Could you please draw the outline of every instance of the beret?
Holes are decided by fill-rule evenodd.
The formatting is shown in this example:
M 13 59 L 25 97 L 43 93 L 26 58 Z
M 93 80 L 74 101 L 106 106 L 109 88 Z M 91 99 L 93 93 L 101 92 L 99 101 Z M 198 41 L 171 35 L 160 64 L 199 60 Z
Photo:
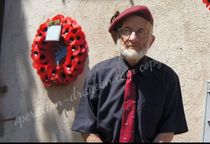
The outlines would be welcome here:
M 126 9 L 123 12 L 119 13 L 119 12 L 114 15 L 111 20 L 109 28 L 109 32 L 112 33 L 112 31 L 116 31 L 116 28 L 119 23 L 120 23 L 126 18 L 131 15 L 135 15 L 134 14 L 139 16 L 142 17 L 148 21 L 153 25 L 153 19 L 152 15 L 150 11 L 146 6 L 139 5 L 137 6 L 133 6 Z

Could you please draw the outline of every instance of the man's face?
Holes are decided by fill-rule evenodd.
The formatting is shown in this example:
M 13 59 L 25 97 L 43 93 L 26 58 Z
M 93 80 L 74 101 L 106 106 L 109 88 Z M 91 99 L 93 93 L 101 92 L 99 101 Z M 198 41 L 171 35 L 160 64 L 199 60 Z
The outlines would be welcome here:
M 151 34 L 152 32 L 152 26 L 148 21 L 141 17 L 134 15 L 128 17 L 123 23 L 121 28 L 119 30 L 119 36 L 120 36 L 117 42 L 118 47 L 120 47 L 120 51 L 121 53 L 127 61 L 133 63 L 134 65 L 145 55 L 147 51 L 150 47 L 154 41 L 155 37 Z

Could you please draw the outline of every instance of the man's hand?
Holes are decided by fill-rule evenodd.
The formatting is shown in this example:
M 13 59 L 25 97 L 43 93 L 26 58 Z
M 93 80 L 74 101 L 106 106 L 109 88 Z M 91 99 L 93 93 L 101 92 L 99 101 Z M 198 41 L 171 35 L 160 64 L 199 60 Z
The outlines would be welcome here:
M 102 142 L 102 141 L 99 136 L 100 135 L 94 134 L 82 134 L 83 139 L 87 142 Z
M 171 142 L 174 136 L 174 133 L 172 132 L 168 133 L 160 133 L 155 137 L 156 138 L 152 141 L 157 143 L 166 142 Z

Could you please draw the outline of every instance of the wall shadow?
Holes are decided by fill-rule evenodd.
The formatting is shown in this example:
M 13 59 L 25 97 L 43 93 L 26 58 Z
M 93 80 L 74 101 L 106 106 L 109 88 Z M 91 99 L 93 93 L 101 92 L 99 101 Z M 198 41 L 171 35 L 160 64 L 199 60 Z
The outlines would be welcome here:
M 28 41 L 26 20 L 22 5 L 23 1 L 19 0 L 14 1 L 10 0 L 6 0 L 5 3 L 4 19 L 3 26 L 2 44 L 0 65 L 1 69 L 1 80 L 4 84 L 8 86 L 8 91 L 2 99 L 2 104 L 3 116 L 6 118 L 15 117 L 17 118 L 24 115 L 29 112 L 33 112 L 34 110 L 32 97 L 33 93 L 38 91 L 32 72 L 31 64 L 29 58 L 30 45 Z M 23 127 L 16 126 L 11 122 L 4 123 L 4 129 L 8 129 L 8 133 L 2 132 L 3 140 L 10 141 L 38 141 L 38 139 L 34 120 L 30 120 L 29 122 L 23 125 Z
M 3 137 L 4 135 L 4 123 L 1 122 L 0 125 L 0 137 Z M 2 114 L 0 114 L 0 118 L 1 120 L 4 119 L 4 118 Z
M 0 3 L 0 54 L 1 52 L 1 44 L 2 34 L 3 22 L 4 12 L 5 0 L 1 0 Z
M 68 120 L 73 121 L 75 117 L 69 117 L 69 112 L 73 112 L 75 115 L 82 94 L 84 82 L 87 74 L 90 70 L 89 65 L 89 57 L 87 57 L 85 63 L 83 71 L 80 75 L 78 75 L 74 82 L 67 85 L 67 86 L 54 87 L 46 88 L 48 97 L 51 101 L 56 107 L 58 114 L 60 115 L 64 113 L 64 115 Z M 43 125 L 46 130 L 45 131 L 49 137 L 47 138 L 51 141 L 68 142 L 70 137 L 71 142 L 82 142 L 83 140 L 80 134 L 75 132 L 71 131 L 71 123 L 65 124 L 60 124 L 59 126 L 59 121 L 57 121 L 57 117 L 53 114 L 52 113 L 48 113 L 46 114 L 50 116 L 45 116 Z M 70 131 L 68 135 L 68 133 L 65 128 L 61 127 L 66 125 L 68 126 Z M 53 125 L 54 127 L 51 126 Z

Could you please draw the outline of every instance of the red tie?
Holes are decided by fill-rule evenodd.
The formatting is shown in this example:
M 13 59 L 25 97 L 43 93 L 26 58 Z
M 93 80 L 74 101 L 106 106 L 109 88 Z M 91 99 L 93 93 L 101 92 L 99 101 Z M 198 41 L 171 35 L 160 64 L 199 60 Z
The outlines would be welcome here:
M 134 136 L 135 118 L 136 100 L 136 95 L 135 86 L 133 82 L 134 71 L 130 70 L 128 70 L 127 74 L 127 78 L 125 87 L 124 96 L 123 110 L 122 117 L 122 123 L 120 133 L 120 137 L 119 142 L 134 142 Z

